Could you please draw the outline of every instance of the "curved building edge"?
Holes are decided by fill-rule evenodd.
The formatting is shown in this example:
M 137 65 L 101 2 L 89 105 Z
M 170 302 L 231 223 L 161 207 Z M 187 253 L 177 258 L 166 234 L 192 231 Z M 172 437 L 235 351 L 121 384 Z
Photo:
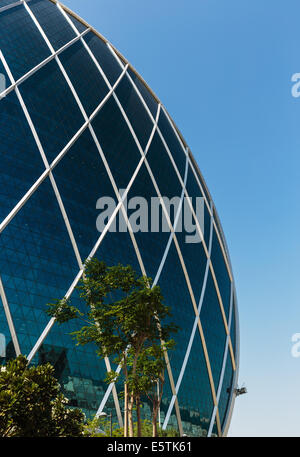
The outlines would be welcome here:
M 234 298 L 232 311 L 234 311 L 235 321 L 235 332 L 236 344 L 234 357 L 235 363 L 235 369 L 233 372 L 233 379 L 231 389 L 230 397 L 227 408 L 223 429 L 222 436 L 226 436 L 230 425 L 236 395 L 235 392 L 238 380 L 239 365 L 240 345 L 239 320 L 235 285 L 229 253 L 221 224 L 212 198 L 205 181 L 194 157 L 189 149 L 187 144 L 172 118 L 160 100 L 141 76 L 122 54 L 104 37 L 96 30 L 74 12 L 57 0 L 49 0 L 53 3 L 58 5 L 67 13 L 73 17 L 85 26 L 89 28 L 93 33 L 105 43 L 109 45 L 117 55 L 134 73 L 147 89 L 156 101 L 162 105 L 168 116 L 183 145 L 188 151 L 188 155 L 201 184 L 205 190 L 204 195 L 207 201 L 209 212 L 211 212 L 216 225 L 215 224 L 215 229 L 218 236 L 220 245 L 223 249 L 223 255 L 228 267 L 228 271 L 230 272 Z M 212 203 L 211 209 L 209 208 Z
M 60 5 L 65 11 L 88 28 L 105 43 L 111 47 L 117 55 L 134 73 L 144 85 L 157 102 L 164 108 L 172 124 L 184 146 L 184 147 L 188 149 L 188 154 L 195 169 L 200 178 L 201 185 L 203 185 L 210 200 L 208 203 L 212 202 L 214 212 L 213 217 L 217 225 L 215 228 L 220 237 L 220 243 L 223 247 L 226 255 L 226 259 L 229 265 L 234 293 L 233 307 L 232 312 L 234 312 L 235 320 L 235 334 L 236 338 L 235 363 L 235 367 L 231 389 L 230 398 L 225 418 L 222 436 L 225 437 L 227 436 L 232 417 L 236 397 L 235 392 L 238 382 L 240 351 L 239 317 L 235 284 L 231 261 L 228 248 L 220 219 L 209 189 L 196 161 L 185 140 L 181 132 L 166 108 L 159 98 L 139 73 L 119 50 L 106 38 L 101 34 L 92 26 L 72 10 L 58 0 L 50 0 L 52 3 Z

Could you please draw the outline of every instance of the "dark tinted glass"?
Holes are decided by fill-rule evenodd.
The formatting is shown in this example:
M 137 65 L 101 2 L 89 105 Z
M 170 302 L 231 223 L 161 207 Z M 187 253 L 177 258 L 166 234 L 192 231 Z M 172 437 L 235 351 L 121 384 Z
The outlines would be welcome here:
M 159 119 L 158 126 L 171 152 L 171 153 L 182 179 L 184 179 L 186 156 L 184 151 L 174 131 L 162 109 L 161 108 Z
M 146 87 L 137 76 L 131 69 L 128 69 L 127 71 L 142 96 L 154 118 L 154 120 L 157 112 L 157 102 Z
M 233 348 L 233 350 L 236 357 L 236 315 L 235 306 L 233 306 L 232 313 L 231 325 L 230 330 L 230 335 Z M 234 300 L 235 302 L 235 297 Z
M 67 144 L 84 123 L 84 119 L 73 96 L 71 91 L 56 62 L 52 61 L 45 66 L 24 82 L 20 87 L 21 92 L 30 115 L 40 139 L 49 162 L 52 162 L 58 154 Z
M 167 413 L 169 408 L 169 405 L 173 396 L 171 387 L 167 370 L 165 370 L 165 376 L 164 395 L 163 395 L 160 409 L 161 419 L 161 424 L 163 424 Z M 174 406 L 170 415 L 168 423 L 167 430 L 171 429 L 179 431 L 178 428 L 178 424 L 176 415 L 175 406 Z
M 14 91 L 0 101 L 0 108 L 1 112 L 0 119 L 0 159 L 1 163 L 0 184 L 0 221 L 2 221 L 25 194 L 39 177 L 45 169 L 40 153 L 37 147 L 25 116 Z
M 0 235 L 0 269 L 4 286 L 18 336 L 22 353 L 28 354 L 45 327 L 49 319 L 45 314 L 46 304 L 56 299 L 62 298 L 71 284 L 78 268 L 72 246 L 53 190 L 48 177 Z
M 233 378 L 233 371 L 230 354 L 228 350 L 228 352 L 225 369 L 222 388 L 218 406 L 219 408 L 220 421 L 223 430 L 226 413 L 228 409 L 230 397 Z
M 112 86 L 121 74 L 122 70 L 118 62 L 113 56 L 111 52 L 105 43 L 98 37 L 92 32 L 89 32 L 84 38 L 84 39 L 88 45 L 105 74 L 109 81 Z
M 164 298 L 164 303 L 170 307 L 172 315 L 169 320 L 175 323 L 179 327 L 179 331 L 174 336 L 176 344 L 176 350 L 170 351 L 169 356 L 170 361 L 175 383 L 177 382 L 185 355 L 195 318 L 195 314 L 187 285 L 174 242 L 172 242 L 170 248 L 167 258 L 158 283 L 161 288 L 162 294 Z
M 200 183 L 204 193 L 208 202 L 209 205 L 210 203 L 210 197 L 205 184 L 202 176 L 199 171 L 197 167 L 194 163 L 194 160 L 191 159 L 191 161 L 193 165 L 194 173 L 197 177 Z
M 67 43 L 73 39 L 76 35 L 71 26 L 68 22 L 64 16 L 55 4 L 48 0 L 30 0 L 29 6 L 35 16 L 50 42 L 54 49 L 56 50 L 60 48 Z
M 0 94 L 8 87 L 11 85 L 10 81 L 8 77 L 7 73 L 1 60 L 0 61 Z M 1 97 L 0 99 L 1 101 Z
M 142 258 L 148 276 L 155 278 L 170 236 L 170 231 L 162 232 L 162 226 L 168 227 L 165 217 L 161 209 L 154 206 L 152 198 L 157 202 L 157 194 L 154 187 L 146 166 L 143 164 L 129 192 L 127 200 L 128 212 L 129 219 L 136 228 L 140 227 L 140 231 L 136 232 L 135 236 Z M 151 221 L 153 222 L 158 220 L 158 228 L 159 232 L 155 232 L 156 228 L 151 226 Z M 136 219 L 138 215 L 137 211 L 140 211 L 141 219 Z M 145 206 L 146 212 L 142 212 Z M 135 210 L 133 205 L 137 205 Z
M 0 299 L 0 365 L 4 365 L 7 361 L 16 357 L 16 355 L 14 347 L 9 329 L 3 305 L 1 298 Z
M 179 392 L 178 397 L 184 433 L 190 436 L 206 436 L 209 428 L 211 416 L 213 411 L 213 402 L 207 368 L 200 336 L 199 332 L 197 327 L 190 355 L 183 378 Z
M 75 26 L 79 32 L 80 33 L 84 32 L 87 28 L 83 23 L 78 20 L 73 16 L 70 14 L 66 13 L 67 15 Z
M 218 230 L 222 243 L 225 250 L 226 252 L 226 244 L 221 226 L 219 219 L 219 218 L 215 209 L 215 207 L 213 207 L 213 212 L 214 220 L 216 224 Z
M 107 388 L 107 384 L 103 382 L 105 376 L 106 370 L 104 361 L 98 358 L 96 354 L 96 347 L 92 344 L 88 344 L 84 347 L 76 347 L 70 333 L 81 328 L 82 322 L 74 320 L 60 326 L 55 324 L 46 338 L 33 361 L 40 364 L 49 361 L 53 364 L 55 370 L 55 374 L 61 386 L 62 391 L 70 401 L 69 405 L 72 407 L 77 407 L 81 408 L 88 418 L 92 418 L 92 413 L 96 412 L 104 395 Z M 79 297 L 76 288 L 71 297 L 71 303 L 76 306 L 84 312 L 87 308 L 84 302 Z
M 144 150 L 148 142 L 151 132 L 153 128 L 153 123 L 150 118 L 145 108 L 132 85 L 125 76 L 119 84 L 116 90 L 116 94 L 133 128 L 143 150 Z
M 212 427 L 212 432 L 211 436 L 214 437 L 218 437 L 218 431 L 216 419 L 214 421 L 213 429 Z
M 115 198 L 114 192 L 103 163 L 99 153 L 88 129 L 81 136 L 55 168 L 54 175 L 61 196 L 83 261 L 87 258 L 101 234 L 97 231 L 96 224 L 97 217 L 99 212 L 96 208 L 96 203 L 99 198 L 109 196 Z
M 17 0 L 0 0 L 0 9 L 6 6 L 11 4 L 16 3 Z
M 228 321 L 229 315 L 230 299 L 231 283 L 228 272 L 223 255 L 217 236 L 214 229 L 213 236 L 213 242 L 212 247 L 211 258 L 214 270 L 217 280 L 222 299 L 224 310 Z
M 188 194 L 191 199 L 191 203 L 193 207 L 195 213 L 197 216 L 197 198 L 203 198 L 200 188 L 197 182 L 193 172 L 190 166 L 189 166 L 186 185 L 186 189 Z M 208 251 L 209 248 L 210 233 L 211 221 L 211 217 L 206 204 L 202 199 L 202 203 L 198 207 L 201 211 L 200 216 L 201 216 L 198 220 L 201 230 L 203 234 L 206 245 Z
M 78 41 L 61 54 L 59 57 L 70 79 L 81 102 L 88 116 L 90 116 L 100 103 L 108 92 L 109 91 L 108 87 L 88 52 L 80 41 Z
M 50 55 L 50 51 L 38 29 L 23 5 L 21 5 L 0 13 L 0 48 L 6 60 L 15 79 L 18 79 Z
M 210 270 L 209 269 L 208 279 L 200 315 L 200 318 L 202 325 L 206 342 L 215 388 L 217 388 L 219 382 L 223 360 L 223 356 L 225 348 L 226 336 L 224 324 L 215 287 Z
M 147 155 L 147 160 L 155 179 L 161 194 L 161 196 L 165 196 L 169 198 L 177 197 L 181 197 L 182 187 L 166 150 L 158 134 L 157 131 L 154 135 L 152 142 Z
M 110 97 L 95 118 L 92 123 L 94 129 L 107 160 L 118 188 L 126 188 L 141 158 L 141 155 L 138 149 L 131 133 L 122 114 L 113 97 Z
M 180 248 L 181 252 L 193 291 L 197 306 L 198 306 L 203 285 L 204 276 L 207 263 L 207 257 L 204 250 L 203 245 L 199 238 L 196 225 L 186 200 L 181 207 L 180 218 L 182 227 L 182 231 L 178 225 L 177 228 L 176 235 Z M 193 228 L 193 232 L 188 231 Z M 189 227 L 190 221 L 192 225 Z M 196 264 L 198 268 L 194 268 Z
M 119 233 L 108 231 L 98 249 L 95 256 L 104 261 L 109 265 L 116 265 L 120 263 L 124 265 L 131 265 L 140 276 L 142 273 L 138 261 L 136 253 L 134 249 L 132 241 L 128 232 Z

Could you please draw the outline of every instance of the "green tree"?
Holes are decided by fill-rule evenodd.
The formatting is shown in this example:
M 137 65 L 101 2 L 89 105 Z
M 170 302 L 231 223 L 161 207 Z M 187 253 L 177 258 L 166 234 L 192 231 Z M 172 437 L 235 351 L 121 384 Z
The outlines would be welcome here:
M 85 436 L 94 437 L 110 437 L 110 421 L 105 418 L 99 418 L 95 417 L 94 419 L 88 421 L 84 428 L 85 428 L 84 433 Z M 141 420 L 141 436 L 146 437 L 151 437 L 153 434 L 153 427 L 152 422 L 147 419 Z M 163 430 L 159 427 L 157 435 L 160 437 L 180 437 L 179 433 L 177 429 L 171 427 L 166 430 Z M 122 437 L 124 432 L 123 428 L 119 428 L 118 424 L 114 423 L 112 425 L 112 437 Z M 137 432 L 137 421 L 134 424 L 134 429 L 135 435 Z
M 69 301 L 64 300 L 48 305 L 48 313 L 51 317 L 55 317 L 58 323 L 63 323 L 78 316 L 86 322 L 81 329 L 72 333 L 78 344 L 96 343 L 98 349 L 97 353 L 102 358 L 114 356 L 114 363 L 120 364 L 125 378 L 124 389 L 124 408 L 128 413 L 129 437 L 134 435 L 133 414 L 134 403 L 137 405 L 137 414 L 139 423 L 138 430 L 141 430 L 140 421 L 140 407 L 139 398 L 141 394 L 139 379 L 141 365 L 139 359 L 145 346 L 162 344 L 162 350 L 166 350 L 165 344 L 169 342 L 171 333 L 177 331 L 177 327 L 173 323 L 163 324 L 164 319 L 171 315 L 170 310 L 164 303 L 159 286 L 151 286 L 151 279 L 146 277 L 139 277 L 132 267 L 120 265 L 107 267 L 105 263 L 95 258 L 86 262 L 85 267 L 85 273 L 79 285 L 80 294 L 89 308 L 85 319 L 79 310 L 71 305 Z M 116 382 L 119 375 L 112 371 L 106 377 L 106 382 Z M 124 433 L 127 437 L 127 418 L 125 414 Z
M 122 437 L 124 434 L 124 429 L 119 427 L 118 423 L 110 423 L 110 418 L 104 417 L 95 417 L 92 419 L 88 420 L 84 427 L 84 435 L 91 437 Z
M 138 368 L 137 366 L 138 375 L 134 381 L 133 379 L 133 389 L 136 395 L 137 405 L 140 401 L 140 395 L 146 395 L 152 405 L 152 436 L 154 437 L 158 436 L 158 431 L 157 424 L 158 414 L 163 394 L 163 390 L 165 381 L 165 374 L 166 364 L 164 355 L 164 351 L 173 349 L 175 344 L 173 340 L 169 340 L 167 343 L 159 344 L 153 344 L 143 349 L 138 360 Z
M 28 361 L 24 356 L 20 355 L 15 359 L 8 362 L 6 366 L 1 367 L 0 376 L 0 436 L 5 437 L 74 437 L 81 436 L 83 432 L 83 427 L 84 415 L 79 409 L 67 409 L 68 400 L 60 393 L 60 386 L 54 376 L 54 369 L 49 363 L 44 365 L 28 367 Z

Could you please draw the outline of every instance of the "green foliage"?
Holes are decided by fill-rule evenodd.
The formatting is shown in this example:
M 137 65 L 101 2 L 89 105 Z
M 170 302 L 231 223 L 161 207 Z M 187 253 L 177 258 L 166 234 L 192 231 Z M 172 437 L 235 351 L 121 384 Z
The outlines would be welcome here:
M 78 287 L 80 294 L 87 306 L 86 317 L 66 299 L 48 305 L 47 313 L 61 324 L 75 318 L 81 318 L 85 324 L 78 330 L 71 334 L 79 346 L 94 342 L 97 347 L 97 353 L 100 358 L 114 357 L 114 363 L 120 364 L 125 378 L 124 399 L 127 406 L 129 429 L 129 436 L 133 435 L 133 419 L 132 410 L 136 403 L 139 431 L 139 435 L 141 430 L 140 411 L 141 404 L 140 400 L 141 396 L 146 394 L 151 401 L 153 406 L 152 417 L 153 433 L 156 434 L 156 420 L 164 384 L 165 358 L 165 351 L 173 348 L 175 343 L 170 338 L 179 328 L 172 323 L 165 323 L 164 319 L 171 316 L 170 310 L 163 302 L 163 297 L 159 286 L 153 286 L 151 278 L 145 277 L 139 277 L 130 265 L 124 266 L 120 264 L 110 267 L 94 258 L 85 263 L 84 274 Z M 116 382 L 119 376 L 116 372 L 112 371 L 104 378 L 107 383 Z M 157 384 L 160 388 L 160 396 L 157 395 Z
M 171 427 L 168 427 L 166 430 L 158 429 L 158 436 L 163 437 L 180 437 L 179 431 L 175 428 Z
M 76 307 L 72 306 L 69 304 L 69 300 L 65 299 L 61 299 L 63 300 L 58 300 L 53 303 L 51 303 L 47 304 L 48 310 L 47 308 L 46 313 L 51 317 L 55 317 L 58 323 L 60 324 L 64 323 L 83 315 Z
M 1 368 L 0 375 L 0 436 L 5 437 L 44 437 L 55 436 L 62 437 L 71 436 L 73 437 L 82 435 L 84 414 L 79 410 L 71 410 L 66 407 L 68 401 L 60 392 L 60 387 L 57 381 L 54 377 L 54 369 L 50 364 L 28 367 L 27 360 L 24 356 L 19 356 L 14 360 L 10 361 L 6 366 Z
M 128 378 L 128 389 L 135 395 L 141 393 L 149 397 L 152 392 L 156 396 L 157 388 L 157 384 L 159 381 L 163 381 L 163 374 L 166 367 L 166 363 L 164 357 L 164 349 L 166 349 L 172 345 L 173 341 L 171 341 L 166 344 L 157 344 L 153 343 L 151 346 L 147 346 L 142 349 L 136 362 L 136 372 L 134 373 L 130 370 Z M 128 357 L 127 362 L 130 367 L 133 365 L 135 358 L 135 352 L 131 348 L 128 352 Z M 114 380 L 113 375 L 112 376 L 112 380 Z
M 84 427 L 84 435 L 91 437 L 109 437 L 111 433 L 110 417 L 96 417 L 93 419 L 88 421 Z M 119 427 L 119 425 L 115 423 L 112 423 L 112 437 L 124 437 L 124 429 Z
M 84 435 L 91 437 L 110 437 L 110 418 L 105 417 L 101 417 L 88 421 L 84 428 Z M 141 429 L 143 437 L 152 437 L 152 422 L 146 419 L 141 422 Z M 179 433 L 176 429 L 172 428 L 168 428 L 167 430 L 163 430 L 160 428 L 158 428 L 158 437 L 180 437 Z M 112 423 L 112 437 L 124 437 L 124 429 L 119 427 L 117 423 Z M 137 424 L 135 421 L 134 426 L 134 436 L 137 436 Z
M 117 363 L 120 363 L 128 345 L 136 349 L 147 340 L 152 341 L 167 340 L 172 332 L 178 331 L 174 324 L 157 325 L 166 317 L 171 315 L 169 308 L 163 304 L 163 299 L 159 286 L 151 287 L 151 278 L 143 277 L 138 277 L 136 273 L 131 266 L 120 265 L 109 267 L 95 258 L 86 262 L 85 267 L 85 273 L 78 287 L 81 296 L 84 300 L 88 308 L 86 323 L 80 330 L 72 333 L 78 344 L 82 345 L 92 342 L 96 343 L 98 347 L 98 355 L 102 357 L 114 355 Z M 54 318 L 61 324 L 75 318 L 82 317 L 82 313 L 67 300 L 63 299 L 48 305 L 47 314 Z M 119 299 L 111 301 L 112 297 L 120 297 Z
M 151 421 L 147 419 L 146 419 L 144 420 L 143 420 L 141 425 L 142 431 L 142 436 L 145 437 L 152 437 L 153 430 L 153 426 Z M 170 428 L 166 430 L 162 430 L 159 426 L 157 436 L 160 437 L 175 437 L 179 436 L 179 432 L 176 429 Z M 137 423 L 135 423 L 134 425 L 135 437 L 137 434 Z

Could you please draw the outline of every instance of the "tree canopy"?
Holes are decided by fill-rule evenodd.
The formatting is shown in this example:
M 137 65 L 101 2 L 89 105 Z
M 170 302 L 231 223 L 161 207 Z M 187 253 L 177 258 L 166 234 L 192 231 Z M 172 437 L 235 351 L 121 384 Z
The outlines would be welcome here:
M 164 356 L 165 351 L 174 348 L 174 342 L 171 338 L 171 334 L 177 331 L 177 327 L 171 321 L 165 322 L 171 315 L 169 307 L 164 304 L 160 287 L 152 284 L 152 279 L 144 276 L 139 277 L 130 265 L 125 266 L 120 264 L 109 267 L 103 262 L 94 258 L 85 262 L 85 271 L 79 286 L 80 294 L 88 308 L 86 315 L 71 304 L 71 300 L 61 300 L 48 305 L 47 313 L 61 324 L 71 319 L 78 318 L 82 319 L 84 324 L 80 329 L 72 333 L 78 344 L 83 345 L 94 342 L 97 346 L 97 353 L 101 358 L 113 357 L 114 362 L 121 365 L 125 379 L 124 390 L 125 410 L 128 411 L 129 435 L 133 435 L 133 418 L 132 414 L 134 403 L 136 404 L 139 426 L 140 422 L 140 398 L 143 393 L 152 398 L 153 408 L 153 420 L 156 420 L 157 413 L 161 398 L 164 381 L 164 371 L 166 366 Z M 106 382 L 116 382 L 120 375 L 112 370 L 106 377 Z M 154 395 L 156 383 L 160 383 L 160 396 Z M 127 434 L 127 415 L 125 421 L 125 437 Z M 154 434 L 157 432 L 154 426 Z
M 5 437 L 74 437 L 81 436 L 83 432 L 83 426 L 84 414 L 78 409 L 71 409 L 67 408 L 68 401 L 60 392 L 60 386 L 54 375 L 54 369 L 50 363 L 43 365 L 29 367 L 26 357 L 20 355 L 15 359 L 8 362 L 6 366 L 2 366 L 0 370 L 0 436 Z

